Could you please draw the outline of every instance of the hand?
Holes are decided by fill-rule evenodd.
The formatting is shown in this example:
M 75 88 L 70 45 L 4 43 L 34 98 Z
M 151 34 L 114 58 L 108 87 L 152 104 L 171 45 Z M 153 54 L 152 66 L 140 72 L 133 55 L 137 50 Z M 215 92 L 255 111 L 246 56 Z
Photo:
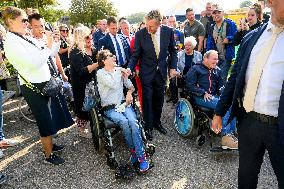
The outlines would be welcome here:
M 250 29 L 248 23 L 246 21 L 243 26 L 243 30 L 248 31 Z
M 60 32 L 58 30 L 54 30 L 54 32 L 52 32 L 52 35 L 55 42 L 58 42 L 60 39 Z
M 171 79 L 178 76 L 179 74 L 180 73 L 175 70 L 177 69 L 170 69 L 170 78 L 168 79 Z
M 62 77 L 63 81 L 68 81 L 68 77 L 64 74 L 62 74 Z
M 127 92 L 126 99 L 126 104 L 127 106 L 130 105 L 133 101 L 132 93 L 131 92 Z
M 220 116 L 214 115 L 212 122 L 211 129 L 217 134 L 219 134 L 221 132 L 222 126 L 222 117 Z
M 1 141 L 0 142 L 0 148 L 3 149 L 4 147 L 4 149 L 12 146 L 7 142 L 3 140 Z
M 127 79 L 131 74 L 131 70 L 130 69 L 126 69 L 122 68 L 121 70 L 123 78 Z
M 229 42 L 229 41 L 226 37 L 223 41 L 224 44 L 228 44 Z
M 51 32 L 47 31 L 45 31 L 45 33 L 47 37 L 47 47 L 51 49 L 53 42 L 53 37 Z
M 136 69 L 135 74 L 138 78 L 139 76 L 140 71 L 138 70 L 137 71 Z
M 212 99 L 212 95 L 207 93 L 206 91 L 204 95 L 204 100 L 206 101 L 210 101 Z

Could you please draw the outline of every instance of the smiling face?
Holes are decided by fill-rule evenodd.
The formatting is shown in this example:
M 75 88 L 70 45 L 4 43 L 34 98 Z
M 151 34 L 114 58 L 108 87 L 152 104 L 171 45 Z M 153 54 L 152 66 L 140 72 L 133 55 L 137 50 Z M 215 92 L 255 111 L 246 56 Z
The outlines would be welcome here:
M 34 36 L 42 38 L 45 31 L 44 21 L 41 17 L 39 20 L 33 19 L 32 19 L 30 23 L 32 28 L 32 32 Z
M 215 10 L 212 12 L 213 20 L 218 23 L 223 21 L 224 17 L 224 12 L 223 11 Z
M 214 51 L 210 53 L 208 57 L 205 56 L 204 59 L 204 64 L 210 69 L 215 69 L 217 65 L 218 61 L 218 53 L 215 51 Z
M 86 42 L 85 47 L 88 48 L 92 48 L 93 46 L 93 39 L 91 34 L 85 38 L 85 44 Z
M 8 19 L 8 24 L 9 24 L 8 26 L 9 30 L 20 34 L 24 35 L 28 33 L 29 33 L 28 24 L 29 26 L 28 20 L 26 14 L 22 14 L 24 15 L 19 16 L 15 19 Z
M 104 62 L 105 67 L 108 67 L 113 68 L 117 66 L 116 63 L 116 56 L 112 54 L 109 52 L 104 56 L 106 56 Z

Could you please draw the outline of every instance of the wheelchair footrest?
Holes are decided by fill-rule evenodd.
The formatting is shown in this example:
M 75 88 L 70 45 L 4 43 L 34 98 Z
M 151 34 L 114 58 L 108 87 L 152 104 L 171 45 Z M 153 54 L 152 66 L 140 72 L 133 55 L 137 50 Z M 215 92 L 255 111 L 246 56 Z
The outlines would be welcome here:
M 117 167 L 115 174 L 115 178 L 118 179 L 130 179 L 134 177 L 135 175 L 135 170 L 134 166 L 128 163 L 124 165 L 123 164 Z

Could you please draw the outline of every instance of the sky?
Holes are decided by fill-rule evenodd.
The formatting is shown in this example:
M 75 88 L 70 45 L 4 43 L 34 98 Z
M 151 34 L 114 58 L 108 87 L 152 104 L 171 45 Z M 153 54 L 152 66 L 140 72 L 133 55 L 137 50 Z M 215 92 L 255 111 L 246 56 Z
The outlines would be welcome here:
M 163 12 L 169 9 L 178 3 L 181 0 L 111 0 L 114 4 L 115 8 L 119 11 L 119 16 L 126 16 L 134 13 L 141 12 L 146 12 L 152 9 L 159 9 Z M 245 0 L 212 0 L 212 2 L 217 3 L 223 6 L 225 10 L 230 10 L 236 8 L 238 8 L 240 3 Z M 71 1 L 72 0 L 58 0 L 59 4 L 60 4 L 60 8 L 68 9 L 70 7 Z M 196 1 L 207 1 L 205 0 L 193 0 Z

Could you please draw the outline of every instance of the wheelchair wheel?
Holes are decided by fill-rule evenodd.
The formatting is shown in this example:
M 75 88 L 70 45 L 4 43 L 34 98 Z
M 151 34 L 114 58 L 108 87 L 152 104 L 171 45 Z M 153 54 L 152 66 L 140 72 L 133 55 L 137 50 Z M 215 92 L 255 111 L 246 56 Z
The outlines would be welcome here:
M 187 99 L 182 98 L 177 102 L 176 106 L 175 115 L 175 127 L 178 133 L 183 137 L 192 137 L 196 135 L 194 124 L 194 119 L 195 117 L 193 109 L 191 105 Z
M 97 113 L 95 109 L 94 108 L 90 111 L 91 119 L 91 127 L 93 138 L 92 136 L 93 140 L 93 141 L 96 151 L 101 152 L 102 152 L 103 147 L 103 143 L 102 139 L 100 135 L 101 132 L 100 125 Z

